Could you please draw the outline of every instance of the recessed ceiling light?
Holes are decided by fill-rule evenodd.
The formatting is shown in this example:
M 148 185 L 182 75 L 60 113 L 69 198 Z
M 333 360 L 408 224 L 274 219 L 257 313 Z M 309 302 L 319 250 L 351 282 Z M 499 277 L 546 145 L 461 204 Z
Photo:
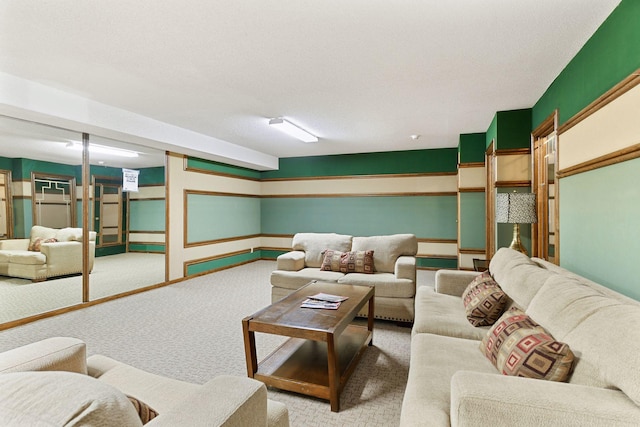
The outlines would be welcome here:
M 417 134 L 412 134 L 414 135 L 410 135 L 411 139 L 415 140 L 419 139 L 421 135 Z

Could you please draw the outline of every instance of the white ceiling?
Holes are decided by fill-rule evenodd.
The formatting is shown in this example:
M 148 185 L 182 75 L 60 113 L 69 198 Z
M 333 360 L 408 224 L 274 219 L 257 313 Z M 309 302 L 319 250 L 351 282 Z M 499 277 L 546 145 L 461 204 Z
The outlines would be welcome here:
M 0 71 L 277 157 L 289 157 L 449 147 L 457 146 L 459 134 L 486 131 L 496 111 L 530 108 L 621 0 L 276 0 L 221 1 L 217 0 L 85 0 L 81 1 L 7 0 L 0 2 Z M 318 143 L 304 144 L 268 127 L 268 118 L 283 116 L 321 138 Z M 12 147 L 0 140 L 0 156 Z M 414 133 L 422 136 L 415 141 L 409 137 Z

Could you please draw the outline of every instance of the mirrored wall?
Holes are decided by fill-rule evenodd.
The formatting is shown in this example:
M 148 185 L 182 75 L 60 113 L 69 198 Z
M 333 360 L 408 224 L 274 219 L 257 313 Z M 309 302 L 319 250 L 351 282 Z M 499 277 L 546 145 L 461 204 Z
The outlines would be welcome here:
M 165 152 L 119 141 L 85 135 L 88 161 L 83 169 L 83 134 L 31 122 L 0 116 L 0 325 L 12 324 L 19 320 L 91 301 L 118 295 L 165 282 Z

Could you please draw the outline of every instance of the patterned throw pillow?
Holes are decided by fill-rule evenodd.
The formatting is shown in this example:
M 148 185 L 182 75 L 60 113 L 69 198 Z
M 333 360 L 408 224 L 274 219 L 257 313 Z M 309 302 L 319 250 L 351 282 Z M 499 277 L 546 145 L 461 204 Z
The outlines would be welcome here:
M 340 260 L 343 252 L 329 249 L 322 252 L 324 256 L 320 270 L 327 271 L 333 271 L 340 272 Z
M 483 272 L 472 281 L 464 291 L 462 296 L 466 314 L 468 321 L 474 326 L 488 326 L 493 325 L 502 314 L 508 302 L 507 296 L 493 279 L 488 272 Z
M 140 418 L 143 425 L 147 423 L 159 415 L 155 410 L 150 407 L 145 403 L 134 397 L 127 395 L 127 397 L 134 407 Z
M 480 344 L 480 350 L 494 365 L 504 375 L 516 376 L 562 382 L 567 380 L 572 370 L 574 359 L 574 355 L 567 344 L 557 341 L 541 326 L 534 321 L 520 309 L 512 308 L 503 315 L 489 331 Z
M 359 273 L 374 274 L 374 269 L 373 250 L 363 251 L 358 251 L 342 252 L 328 249 L 324 251 L 324 258 L 321 266 L 321 270 L 328 271 L 333 271 L 345 273 Z
M 58 241 L 58 240 L 54 238 L 44 239 L 40 237 L 39 237 L 34 239 L 34 240 L 30 242 L 28 249 L 30 251 L 40 252 L 42 243 L 53 243 Z

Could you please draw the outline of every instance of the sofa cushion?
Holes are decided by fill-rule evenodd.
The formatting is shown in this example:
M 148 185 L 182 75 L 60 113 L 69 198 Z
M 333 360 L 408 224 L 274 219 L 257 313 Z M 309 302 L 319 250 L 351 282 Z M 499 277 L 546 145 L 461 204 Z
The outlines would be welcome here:
M 493 325 L 498 318 L 502 315 L 508 301 L 507 296 L 493 279 L 487 271 L 474 279 L 463 293 L 462 298 L 467 320 L 474 326 L 488 326 Z
M 417 289 L 415 301 L 415 318 L 412 330 L 412 334 L 423 333 L 428 333 L 446 336 L 477 340 L 481 340 L 487 333 L 489 327 L 475 327 L 470 324 L 466 317 L 465 312 L 462 308 L 462 301 L 460 297 L 435 292 L 434 289 L 428 286 L 421 286 Z
M 320 269 L 324 271 L 335 271 L 345 273 L 362 273 L 373 274 L 374 270 L 373 251 L 356 251 L 342 252 L 328 249 L 328 250 L 324 251 L 324 257 Z
M 579 384 L 618 389 L 622 390 L 636 405 L 640 405 L 640 340 L 636 339 L 640 325 L 640 309 L 637 304 L 620 304 L 600 308 L 569 332 L 563 340 L 576 349 L 577 361 L 570 382 Z
M 408 379 L 402 406 L 400 426 L 450 426 L 450 419 L 451 377 L 460 370 L 466 370 L 497 375 L 495 369 L 488 360 L 480 356 L 477 349 L 478 341 L 428 334 L 417 334 L 412 337 L 410 361 Z
M 333 233 L 298 233 L 294 235 L 292 243 L 292 250 L 305 251 L 305 266 L 319 268 L 323 260 L 323 253 L 326 249 L 330 249 L 345 252 L 351 250 L 352 236 Z
M 532 300 L 526 311 L 529 316 L 542 325 L 557 339 L 562 339 L 582 322 L 600 309 L 611 306 L 620 306 L 620 300 L 611 298 L 596 290 L 572 278 L 561 275 L 554 275 L 548 279 L 540 290 Z
M 35 371 L 4 374 L 0 375 L 0 425 L 52 425 L 105 426 L 109 425 L 126 426 L 141 426 L 142 424 L 133 406 L 124 394 L 114 387 L 82 374 L 56 371 L 45 372 Z
M 533 298 L 538 292 L 547 279 L 555 274 L 541 267 L 525 255 L 509 248 L 500 248 L 491 260 L 490 267 L 490 272 L 494 279 L 508 296 L 511 299 L 520 307 L 526 309 Z
M 412 234 L 397 234 L 393 235 L 364 237 L 354 237 L 353 240 L 352 250 L 361 251 L 374 250 L 374 259 L 375 271 L 383 272 L 394 273 L 395 265 L 397 258 L 403 255 L 414 256 L 417 254 L 418 246 L 416 236 Z
M 56 231 L 55 237 L 58 241 L 62 242 L 73 241 L 82 241 L 82 228 L 75 228 L 67 227 Z
M 31 229 L 30 234 L 30 240 L 32 243 L 35 239 L 40 238 L 45 239 L 52 238 L 56 237 L 57 229 L 37 225 L 33 225 Z
M 377 273 L 373 274 L 361 273 L 349 273 L 338 279 L 338 283 L 353 285 L 373 285 L 375 288 L 375 297 L 410 298 L 414 297 L 415 293 L 415 283 L 408 279 L 399 279 L 390 273 Z
M 40 252 L 26 251 L 11 251 L 9 258 L 9 262 L 13 264 L 30 265 L 42 265 L 46 264 L 46 256 Z
M 555 341 L 547 331 L 519 309 L 511 309 L 502 316 L 489 331 L 480 343 L 480 350 L 496 367 L 502 373 L 507 375 L 556 381 L 566 381 L 571 372 L 574 360 L 574 355 L 567 344 Z
M 318 268 L 303 268 L 302 270 L 296 271 L 275 270 L 271 273 L 270 280 L 271 286 L 295 290 L 296 290 L 313 280 L 332 282 L 336 282 L 346 275 L 340 272 L 327 271 L 323 271 Z

